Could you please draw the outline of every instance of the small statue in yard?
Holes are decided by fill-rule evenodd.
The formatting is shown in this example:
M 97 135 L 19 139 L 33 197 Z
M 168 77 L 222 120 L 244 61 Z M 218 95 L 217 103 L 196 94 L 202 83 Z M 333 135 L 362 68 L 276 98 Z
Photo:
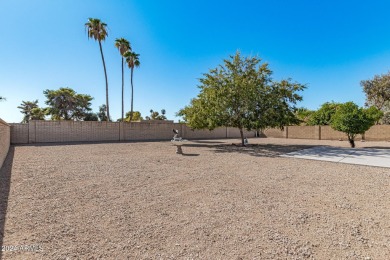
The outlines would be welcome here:
M 180 141 L 183 139 L 180 137 L 178 137 L 179 131 L 177 129 L 173 129 L 173 133 L 175 134 L 172 140 L 173 141 Z
M 176 151 L 177 154 L 183 154 L 182 147 L 184 141 L 188 141 L 181 138 L 183 137 L 178 137 L 179 131 L 177 129 L 173 129 L 173 131 L 174 135 L 172 140 L 171 141 L 172 144 L 176 146 L 177 150 Z

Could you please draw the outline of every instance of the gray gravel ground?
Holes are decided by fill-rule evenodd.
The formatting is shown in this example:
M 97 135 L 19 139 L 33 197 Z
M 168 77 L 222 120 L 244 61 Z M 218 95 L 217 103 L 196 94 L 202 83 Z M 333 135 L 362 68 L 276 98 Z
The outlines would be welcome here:
M 245 148 L 230 145 L 239 140 L 211 140 L 188 144 L 183 149 L 186 154 L 182 156 L 175 154 L 175 148 L 168 142 L 76 144 L 13 146 L 0 173 L 1 188 L 0 227 L 0 239 L 3 249 L 10 250 L 1 252 L 3 259 L 390 259 L 390 169 L 279 157 L 278 155 L 318 145 L 327 145 L 348 147 L 347 142 L 280 139 L 263 139 L 250 139 L 250 146 Z M 390 149 L 390 142 L 358 142 L 357 147 L 384 147 Z M 39 246 L 40 250 L 32 252 L 15 247 L 20 245 Z

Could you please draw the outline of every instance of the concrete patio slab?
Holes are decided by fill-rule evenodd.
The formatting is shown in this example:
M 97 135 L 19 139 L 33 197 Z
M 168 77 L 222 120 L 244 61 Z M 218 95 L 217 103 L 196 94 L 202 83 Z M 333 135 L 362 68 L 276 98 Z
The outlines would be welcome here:
M 288 157 L 315 160 L 335 162 L 372 166 L 385 167 L 390 168 L 390 149 L 364 148 L 347 148 L 324 146 L 319 146 L 321 147 L 316 147 L 302 150 L 282 155 L 280 157 Z

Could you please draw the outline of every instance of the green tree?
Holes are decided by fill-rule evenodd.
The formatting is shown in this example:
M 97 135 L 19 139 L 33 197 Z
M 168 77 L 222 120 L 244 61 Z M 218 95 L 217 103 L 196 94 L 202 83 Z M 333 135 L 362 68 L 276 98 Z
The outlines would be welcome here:
M 97 115 L 99 119 L 99 121 L 110 121 L 112 120 L 108 120 L 108 118 L 106 113 L 107 111 L 106 106 L 105 104 L 101 104 L 103 105 L 99 106 L 99 111 Z
M 45 117 L 47 113 L 47 110 L 45 108 L 41 108 L 37 107 L 38 108 L 33 108 L 31 111 L 31 116 L 30 120 L 45 120 Z
M 295 112 L 296 117 L 300 120 L 299 124 L 307 125 L 308 123 L 308 122 L 315 112 L 315 111 L 307 109 L 308 108 L 301 107 L 303 108 L 298 108 Z
M 211 130 L 219 126 L 234 127 L 239 129 L 241 137 L 242 145 L 244 145 L 244 140 L 243 129 L 251 130 L 254 129 L 264 129 L 268 127 L 276 127 L 283 128 L 284 125 L 294 124 L 299 122 L 294 113 L 296 101 L 301 101 L 302 97 L 296 93 L 302 90 L 306 87 L 298 83 L 291 83 L 290 79 L 277 82 L 272 81 L 271 77 L 272 71 L 268 68 L 268 64 L 260 64 L 260 59 L 256 57 L 249 57 L 243 58 L 238 51 L 234 56 L 230 56 L 230 59 L 224 60 L 224 64 L 204 74 L 204 77 L 200 79 L 200 92 L 196 98 L 192 99 L 190 105 L 185 107 L 176 114 L 182 117 L 192 129 L 207 129 Z
M 127 64 L 131 71 L 131 108 L 130 112 L 131 112 L 130 117 L 130 121 L 131 123 L 133 112 L 133 98 L 134 94 L 133 81 L 133 74 L 134 68 L 136 68 L 140 66 L 139 55 L 134 52 L 130 51 L 127 51 L 124 55 L 124 56 L 126 59 Z
M 31 118 L 33 113 L 32 110 L 40 107 L 38 105 L 38 100 L 34 100 L 36 101 L 22 101 L 22 103 L 16 108 L 20 109 L 22 114 L 24 114 L 24 116 L 22 122 L 23 123 L 27 123 L 33 118 Z
M 373 79 L 366 80 L 362 80 L 360 83 L 366 96 L 366 106 L 375 106 L 380 110 L 384 112 L 390 110 L 390 70 L 388 73 L 380 75 L 375 75 Z
M 368 116 L 374 120 L 375 124 L 379 124 L 379 122 L 384 116 L 384 112 L 383 112 L 376 107 L 375 106 L 371 106 L 365 110 Z
M 321 106 L 318 110 L 313 113 L 307 122 L 307 125 L 330 125 L 332 117 L 335 113 L 340 103 L 333 102 L 327 102 L 322 105 Z
M 47 100 L 44 102 L 49 106 L 47 109 L 47 113 L 51 116 L 53 120 L 83 120 L 85 116 L 91 109 L 91 101 L 93 98 L 89 95 L 81 94 L 77 94 L 73 89 L 69 88 L 61 88 L 57 90 L 48 90 L 48 89 L 43 92 Z
M 120 53 L 121 57 L 122 78 L 122 111 L 121 115 L 122 121 L 124 118 L 124 55 L 127 51 L 131 51 L 131 46 L 129 41 L 123 38 L 117 38 L 115 41 L 115 47 L 117 47 Z
M 110 118 L 109 107 L 108 85 L 108 81 L 107 76 L 105 61 L 103 53 L 101 41 L 104 41 L 108 35 L 107 30 L 107 24 L 103 23 L 100 19 L 90 18 L 89 18 L 87 23 L 85 25 L 88 34 L 88 38 L 93 38 L 93 39 L 98 41 L 101 55 L 103 64 L 105 78 L 106 88 L 106 99 L 107 119 Z
M 89 113 L 86 113 L 83 119 L 83 121 L 98 121 L 98 116 L 97 114 L 92 112 L 87 112 Z
M 331 123 L 331 127 L 334 129 L 345 133 L 352 148 L 356 147 L 354 141 L 357 134 L 362 134 L 375 124 L 376 117 L 372 115 L 377 114 L 373 110 L 377 108 L 370 109 L 372 110 L 360 108 L 352 102 L 348 102 L 343 104 L 339 104 L 337 109 L 335 113 L 332 117 Z
M 132 118 L 131 116 L 133 122 L 134 121 L 139 121 L 143 120 L 143 119 L 140 112 L 138 111 L 133 111 Z M 126 122 L 130 122 L 130 119 L 131 111 L 130 111 L 126 113 L 126 117 L 125 120 Z

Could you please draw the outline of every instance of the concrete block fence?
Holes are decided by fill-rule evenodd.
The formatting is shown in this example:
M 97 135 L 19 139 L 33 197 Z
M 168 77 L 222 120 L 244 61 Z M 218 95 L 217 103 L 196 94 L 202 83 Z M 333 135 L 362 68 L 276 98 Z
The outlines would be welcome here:
M 126 141 L 159 140 L 171 140 L 174 134 L 172 129 L 178 129 L 182 138 L 189 139 L 209 139 L 232 138 L 239 138 L 240 134 L 238 129 L 222 127 L 212 131 L 206 130 L 192 130 L 184 124 L 175 123 L 172 121 L 164 121 L 154 120 L 130 123 L 120 122 L 95 122 L 73 121 L 46 121 L 34 120 L 26 124 L 20 124 L 16 123 L 10 124 L 11 128 L 11 144 L 17 144 L 63 142 L 86 142 L 109 141 Z M 255 131 L 245 131 L 245 137 L 255 137 Z
M 31 121 L 27 124 L 8 124 L 3 121 L 0 124 L 1 138 L 1 142 L 7 143 L 9 138 L 12 144 L 44 143 L 57 142 L 87 142 L 110 141 L 170 140 L 173 136 L 172 129 L 178 129 L 182 137 L 186 139 L 207 139 L 240 138 L 239 130 L 235 128 L 220 127 L 212 131 L 206 130 L 192 130 L 184 124 L 175 123 L 172 121 L 164 121 L 154 120 L 130 123 L 120 122 L 93 122 L 71 121 L 41 121 Z M 267 129 L 262 132 L 261 136 L 266 137 L 300 139 L 329 140 L 346 140 L 345 134 L 334 130 L 329 126 L 286 126 L 282 132 L 280 129 Z M 362 136 L 358 135 L 357 140 L 363 139 L 377 141 L 390 141 L 390 125 L 375 125 Z M 255 131 L 245 131 L 245 137 L 255 137 Z M 7 150 L 6 145 L 2 145 L 3 150 Z

